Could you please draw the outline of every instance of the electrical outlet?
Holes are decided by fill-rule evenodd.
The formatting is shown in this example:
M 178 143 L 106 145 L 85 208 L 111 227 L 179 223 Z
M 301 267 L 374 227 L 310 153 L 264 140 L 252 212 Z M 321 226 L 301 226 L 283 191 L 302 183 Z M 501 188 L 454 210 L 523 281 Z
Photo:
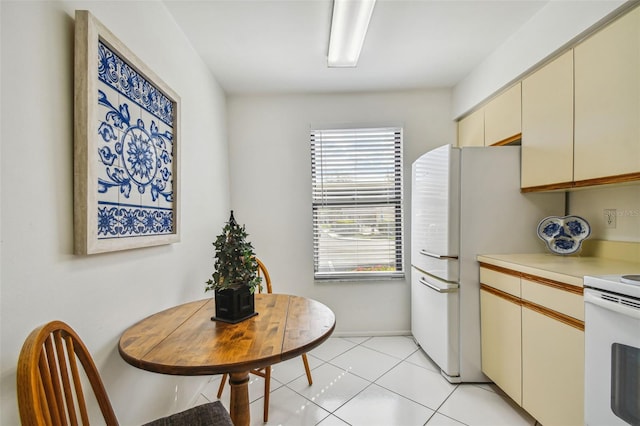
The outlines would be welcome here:
M 616 209 L 604 209 L 604 213 L 605 227 L 613 229 L 616 228 L 617 222 L 617 214 Z

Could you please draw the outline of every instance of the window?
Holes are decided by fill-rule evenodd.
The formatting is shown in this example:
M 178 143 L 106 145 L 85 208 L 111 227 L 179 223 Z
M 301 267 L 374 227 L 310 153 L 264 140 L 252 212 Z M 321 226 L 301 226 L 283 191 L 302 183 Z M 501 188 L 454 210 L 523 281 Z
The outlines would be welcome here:
M 403 223 L 402 128 L 366 128 L 359 129 L 311 130 L 311 137 L 314 274 L 315 279 L 384 278 L 404 277 L 402 249 Z

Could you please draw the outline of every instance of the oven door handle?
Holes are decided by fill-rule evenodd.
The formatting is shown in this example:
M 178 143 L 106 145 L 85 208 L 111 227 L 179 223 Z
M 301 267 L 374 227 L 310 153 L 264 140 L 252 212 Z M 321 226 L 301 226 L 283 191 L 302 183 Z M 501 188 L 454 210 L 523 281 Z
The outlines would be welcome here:
M 601 307 L 608 310 L 614 311 L 618 313 L 623 315 L 632 317 L 636 319 L 640 319 L 640 309 L 635 308 L 626 306 L 619 303 L 607 301 L 595 295 L 589 291 L 584 291 L 584 299 L 585 303 L 590 303 Z

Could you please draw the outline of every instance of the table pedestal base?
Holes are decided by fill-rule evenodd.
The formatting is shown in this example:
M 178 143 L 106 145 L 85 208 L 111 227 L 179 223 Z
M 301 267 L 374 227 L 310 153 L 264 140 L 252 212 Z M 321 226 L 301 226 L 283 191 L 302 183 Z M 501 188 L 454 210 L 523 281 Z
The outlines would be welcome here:
M 229 383 L 231 387 L 230 404 L 230 415 L 233 422 L 234 426 L 249 426 L 250 420 L 248 386 L 249 380 L 249 371 L 236 373 L 230 373 Z

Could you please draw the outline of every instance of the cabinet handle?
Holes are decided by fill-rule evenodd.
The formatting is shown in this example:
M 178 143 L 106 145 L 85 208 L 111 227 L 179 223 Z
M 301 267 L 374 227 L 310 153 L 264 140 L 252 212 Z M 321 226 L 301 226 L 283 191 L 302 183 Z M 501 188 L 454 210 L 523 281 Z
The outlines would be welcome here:
M 420 283 L 426 286 L 439 293 L 452 293 L 457 291 L 457 288 L 441 288 L 429 282 L 423 277 L 422 276 L 419 280 Z
M 420 254 L 433 258 L 437 259 L 446 260 L 454 259 L 458 259 L 458 256 L 442 255 L 432 253 L 428 252 L 423 249 L 424 250 L 420 250 Z

